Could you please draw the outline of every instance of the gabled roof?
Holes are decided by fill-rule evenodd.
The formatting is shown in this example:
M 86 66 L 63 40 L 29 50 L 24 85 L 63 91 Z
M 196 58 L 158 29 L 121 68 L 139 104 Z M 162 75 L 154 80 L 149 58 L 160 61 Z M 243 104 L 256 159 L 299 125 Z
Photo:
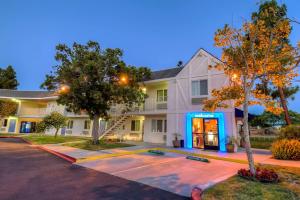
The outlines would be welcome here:
M 177 76 L 182 69 L 197 55 L 200 51 L 203 51 L 207 53 L 207 54 L 221 62 L 222 62 L 221 60 L 209 52 L 202 48 L 198 49 L 185 65 L 182 67 L 169 68 L 167 69 L 157 71 L 153 71 L 150 78 L 144 81 L 149 81 L 161 79 L 171 78 Z
M 147 81 L 161 79 L 169 78 L 174 77 L 185 67 L 177 67 L 175 68 L 171 68 L 157 71 L 153 71 L 151 74 L 150 79 L 145 80 Z
M 14 90 L 4 89 L 0 89 L 0 98 L 9 98 L 26 99 L 37 99 L 52 98 L 57 96 L 54 92 L 44 91 L 26 91 Z

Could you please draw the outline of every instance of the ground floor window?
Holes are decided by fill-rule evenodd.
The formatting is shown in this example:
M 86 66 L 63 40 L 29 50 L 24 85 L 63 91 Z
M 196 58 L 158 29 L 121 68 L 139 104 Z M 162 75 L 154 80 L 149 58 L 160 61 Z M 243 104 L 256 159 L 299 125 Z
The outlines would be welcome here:
M 152 119 L 151 126 L 151 128 L 152 132 L 156 132 L 159 133 L 163 132 L 167 132 L 167 120 L 159 119 Z
M 22 121 L 20 127 L 20 133 L 32 133 L 36 131 L 36 122 L 32 122 Z
M 136 131 L 136 132 L 140 131 L 140 120 L 132 120 L 131 123 L 131 131 Z
M 90 128 L 91 121 L 89 120 L 85 120 L 84 123 L 84 128 L 85 130 L 89 130 Z
M 67 129 L 72 129 L 73 127 L 73 120 L 69 120 L 67 124 Z
M 2 127 L 7 127 L 8 121 L 8 119 L 4 119 L 2 122 Z

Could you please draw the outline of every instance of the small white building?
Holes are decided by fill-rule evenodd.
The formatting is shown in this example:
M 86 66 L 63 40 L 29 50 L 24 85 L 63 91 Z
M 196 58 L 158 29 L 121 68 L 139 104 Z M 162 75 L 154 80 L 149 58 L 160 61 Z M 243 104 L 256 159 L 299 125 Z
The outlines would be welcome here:
M 221 61 L 203 49 L 199 49 L 196 53 L 183 67 L 179 67 L 152 72 L 151 79 L 146 80 L 144 89 L 148 96 L 143 105 L 136 107 L 125 113 L 121 112 L 123 105 L 116 105 L 111 110 L 112 119 L 108 122 L 100 121 L 100 128 L 105 137 L 110 138 L 121 138 L 125 140 L 133 140 L 165 144 L 171 147 L 176 134 L 178 139 L 183 140 L 184 147 L 191 148 L 196 148 L 213 149 L 222 151 L 226 151 L 225 145 L 227 137 L 237 133 L 235 113 L 235 108 L 224 109 L 213 112 L 204 112 L 202 108 L 202 101 L 210 97 L 212 90 L 220 88 L 230 83 L 228 77 L 221 71 L 208 69 L 209 65 L 214 65 Z M 42 117 L 54 111 L 58 111 L 69 118 L 68 125 L 60 131 L 62 135 L 91 135 L 91 124 L 88 116 L 83 114 L 77 115 L 67 112 L 64 107 L 56 103 L 57 96 L 50 92 L 40 91 L 22 91 L 0 90 L 0 99 L 13 100 L 19 103 L 19 108 L 16 116 L 2 119 L 2 125 L 1 132 L 22 133 L 33 132 L 36 122 L 40 121 Z M 48 134 L 54 133 L 51 130 Z

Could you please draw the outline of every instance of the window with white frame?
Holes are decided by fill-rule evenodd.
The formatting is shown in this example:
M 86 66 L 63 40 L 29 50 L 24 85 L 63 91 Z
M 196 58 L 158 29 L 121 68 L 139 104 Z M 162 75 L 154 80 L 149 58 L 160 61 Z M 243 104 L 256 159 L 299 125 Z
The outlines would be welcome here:
M 4 119 L 2 122 L 2 127 L 7 127 L 8 121 L 8 119 Z
M 90 128 L 91 121 L 89 120 L 85 120 L 84 123 L 84 128 L 85 130 L 89 130 Z
M 140 120 L 132 120 L 131 123 L 131 131 L 140 131 Z
M 167 102 L 167 98 L 168 94 L 167 93 L 167 89 L 163 89 L 161 90 L 157 90 L 157 102 Z
M 72 129 L 73 127 L 73 120 L 69 120 L 67 124 L 67 129 Z
M 204 80 L 196 80 L 192 81 L 192 96 L 204 96 L 208 95 L 208 80 L 206 79 Z
M 167 120 L 157 119 L 152 119 L 151 126 L 151 131 L 154 132 L 158 133 L 167 132 Z

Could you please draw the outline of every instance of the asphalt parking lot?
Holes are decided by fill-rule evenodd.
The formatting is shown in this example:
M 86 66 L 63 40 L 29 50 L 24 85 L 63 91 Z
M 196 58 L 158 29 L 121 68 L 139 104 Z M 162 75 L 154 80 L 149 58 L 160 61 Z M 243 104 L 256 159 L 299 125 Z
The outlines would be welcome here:
M 170 199 L 186 199 L 184 197 L 159 189 L 121 177 L 122 176 L 105 173 L 106 169 L 102 172 L 76 165 L 72 165 L 64 160 L 46 152 L 37 149 L 26 144 L 19 139 L 15 138 L 0 138 L 0 200 L 58 200 L 62 199 L 64 200 L 73 199 L 71 200 L 87 199 L 91 200 L 96 199 Z M 110 162 L 118 162 L 118 158 L 114 161 L 110 159 Z M 113 171 L 116 172 L 124 169 L 124 168 Z M 149 175 L 153 173 L 152 170 Z
M 151 153 L 138 153 L 136 154 L 126 155 L 122 156 L 107 158 L 79 163 L 79 165 L 126 179 L 134 181 L 175 193 L 184 196 L 190 196 L 192 189 L 196 186 L 204 189 L 228 178 L 236 174 L 238 169 L 247 167 L 243 164 L 210 159 L 210 163 L 206 163 L 187 159 L 185 155 L 173 153 L 167 153 L 163 156 L 150 154 Z

